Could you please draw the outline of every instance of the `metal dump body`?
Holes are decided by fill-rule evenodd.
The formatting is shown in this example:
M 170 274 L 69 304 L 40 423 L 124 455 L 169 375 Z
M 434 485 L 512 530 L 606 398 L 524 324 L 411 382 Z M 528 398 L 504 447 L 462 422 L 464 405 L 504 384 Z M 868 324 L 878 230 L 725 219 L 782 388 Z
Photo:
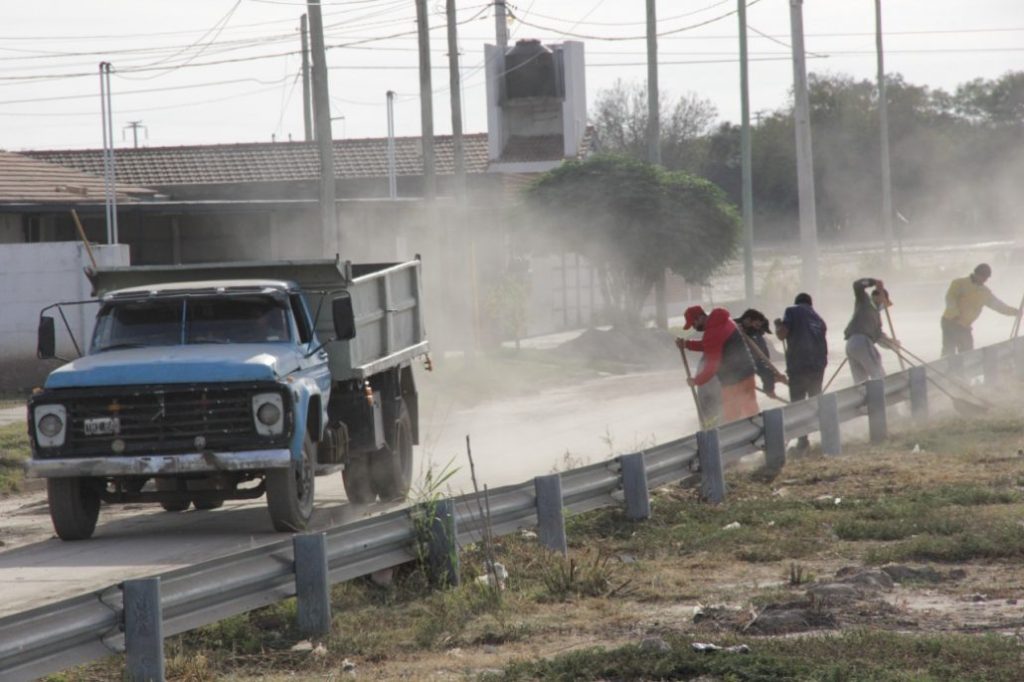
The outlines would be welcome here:
M 302 261 L 214 263 L 165 266 L 133 266 L 101 269 L 87 273 L 97 297 L 118 289 L 164 283 L 237 279 L 272 279 L 294 282 L 303 290 L 316 324 L 316 330 L 328 353 L 330 370 L 334 380 L 362 379 L 426 353 L 429 349 L 422 317 L 421 265 L 419 259 L 402 263 L 356 264 L 327 259 Z M 351 296 L 356 324 L 356 337 L 349 341 L 334 341 L 331 299 L 345 291 Z

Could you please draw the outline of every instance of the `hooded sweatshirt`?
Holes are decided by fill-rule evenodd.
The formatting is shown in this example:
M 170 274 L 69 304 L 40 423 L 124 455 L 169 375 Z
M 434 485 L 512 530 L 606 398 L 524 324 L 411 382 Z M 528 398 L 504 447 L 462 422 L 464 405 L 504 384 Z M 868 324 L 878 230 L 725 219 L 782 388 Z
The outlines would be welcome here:
M 704 367 L 694 378 L 695 384 L 699 386 L 706 384 L 716 373 L 723 386 L 733 385 L 755 374 L 755 369 L 753 360 L 740 331 L 726 309 L 716 308 L 711 311 L 706 322 L 702 339 L 686 341 L 686 349 L 704 353 Z

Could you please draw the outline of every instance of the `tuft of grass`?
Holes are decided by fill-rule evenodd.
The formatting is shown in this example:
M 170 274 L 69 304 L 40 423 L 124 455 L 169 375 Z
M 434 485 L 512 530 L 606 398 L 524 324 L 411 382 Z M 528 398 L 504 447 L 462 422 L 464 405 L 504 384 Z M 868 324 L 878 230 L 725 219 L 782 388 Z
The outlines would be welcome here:
M 959 532 L 949 536 L 919 535 L 891 546 L 877 547 L 869 550 L 866 559 L 872 563 L 883 563 L 909 560 L 947 562 L 961 562 L 977 559 L 1018 559 L 1024 556 L 1024 528 L 1017 523 L 1003 520 L 993 523 L 978 522 L 965 532 Z
M 0 427 L 0 494 L 19 490 L 24 477 L 23 465 L 30 455 L 30 448 L 27 427 L 23 422 Z

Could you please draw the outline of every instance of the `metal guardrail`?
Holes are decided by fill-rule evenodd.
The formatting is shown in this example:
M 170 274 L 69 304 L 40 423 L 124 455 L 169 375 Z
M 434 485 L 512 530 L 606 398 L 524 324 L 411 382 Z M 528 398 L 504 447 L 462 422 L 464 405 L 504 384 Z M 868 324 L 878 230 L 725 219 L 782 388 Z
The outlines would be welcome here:
M 28 680 L 125 650 L 123 586 L 115 585 L 97 592 L 60 601 L 0 619 L 0 679 L 8 681 Z M 294 596 L 296 590 L 292 539 L 285 540 L 160 575 L 160 605 L 163 616 L 163 635 L 173 635 Z M 417 559 L 417 535 L 411 507 L 325 531 L 329 582 L 337 583 Z M 574 514 L 623 502 L 623 456 L 560 473 L 562 507 Z M 487 499 L 491 532 L 499 536 L 539 525 L 537 493 L 534 481 L 488 490 Z M 955 373 L 966 380 L 983 374 L 988 382 L 1014 359 L 1018 373 L 1024 372 L 1024 339 L 1016 339 L 927 364 L 938 376 Z M 699 477 L 692 469 L 699 454 L 696 434 L 642 450 L 642 458 L 648 485 L 654 487 Z M 751 418 L 727 424 L 717 429 L 721 458 L 727 463 L 765 447 L 765 412 Z M 819 400 L 811 399 L 780 408 L 787 439 L 818 431 Z M 479 541 L 483 528 L 477 495 L 466 495 L 453 500 L 458 544 Z M 833 392 L 840 423 L 867 415 L 867 390 L 864 384 Z M 884 383 L 885 405 L 904 402 L 912 395 L 909 369 L 887 376 Z

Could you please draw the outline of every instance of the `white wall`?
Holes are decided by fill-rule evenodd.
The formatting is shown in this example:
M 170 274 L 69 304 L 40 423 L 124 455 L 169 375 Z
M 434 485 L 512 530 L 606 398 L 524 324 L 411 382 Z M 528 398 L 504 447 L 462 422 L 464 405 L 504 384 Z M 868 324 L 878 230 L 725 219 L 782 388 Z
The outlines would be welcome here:
M 39 313 L 42 308 L 56 302 L 92 299 L 91 286 L 83 271 L 92 264 L 81 242 L 46 242 L 25 244 L 0 244 L 0 336 L 0 389 L 29 388 L 55 365 L 36 360 L 35 353 Z M 65 313 L 80 345 L 86 342 L 91 332 L 96 305 L 66 307 Z M 129 265 L 129 247 L 123 245 L 93 246 L 93 253 L 100 266 Z M 75 357 L 74 348 L 59 316 L 54 310 L 58 329 L 58 353 L 65 357 Z

